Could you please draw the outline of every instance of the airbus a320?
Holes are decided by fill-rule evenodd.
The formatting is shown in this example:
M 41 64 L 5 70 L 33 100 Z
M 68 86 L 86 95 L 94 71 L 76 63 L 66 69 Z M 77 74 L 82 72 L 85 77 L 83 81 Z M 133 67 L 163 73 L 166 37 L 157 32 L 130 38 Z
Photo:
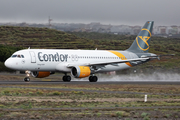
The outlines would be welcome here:
M 129 68 L 140 64 L 145 63 L 157 57 L 157 55 L 152 53 L 148 52 L 150 46 L 150 42 L 152 34 L 153 25 L 154 21 L 147 21 L 137 36 L 132 44 L 128 49 L 123 51 L 117 50 L 77 50 L 55 49 L 29 49 L 21 50 L 16 52 L 9 58 L 5 62 L 5 66 L 12 69 L 20 71 L 25 71 L 26 76 L 23 80 L 27 82 L 30 81 L 30 74 L 34 77 L 39 78 L 47 77 L 55 72 L 59 72 L 64 73 L 63 80 L 65 82 L 70 82 L 71 80 L 71 76 L 76 78 L 82 78 L 89 77 L 89 82 L 97 82 L 98 78 L 95 74 L 97 73 L 104 72 L 117 71 Z M 68 75 L 69 72 L 72 75 Z

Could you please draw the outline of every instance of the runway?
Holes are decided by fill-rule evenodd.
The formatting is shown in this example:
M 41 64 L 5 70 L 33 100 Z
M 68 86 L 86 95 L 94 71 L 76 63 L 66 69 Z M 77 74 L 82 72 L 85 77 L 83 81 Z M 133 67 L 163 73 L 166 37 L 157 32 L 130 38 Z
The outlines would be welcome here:
M 41 84 L 48 85 L 56 85 L 60 84 L 62 85 L 66 84 L 73 85 L 90 85 L 88 84 L 94 85 L 98 84 L 99 85 L 111 85 L 116 84 L 123 85 L 127 84 L 142 85 L 153 85 L 151 84 L 158 85 L 180 85 L 180 82 L 158 82 L 154 81 L 152 82 L 148 82 L 136 81 L 138 82 L 133 81 L 123 82 L 125 81 L 119 82 L 100 82 L 78 81 L 67 82 L 59 81 L 33 81 L 29 82 L 19 81 L 0 81 L 0 88 L 15 88 L 38 89 L 50 90 L 63 91 L 80 91 L 89 92 L 104 93 L 108 93 L 125 94 L 147 94 L 149 95 L 153 93 L 138 92 L 128 91 L 115 91 L 97 90 L 89 90 L 83 89 L 65 88 L 60 88 L 42 87 L 38 87 L 20 86 L 17 85 L 21 85 L 43 85 Z M 152 94 L 161 95 L 176 95 L 180 96 L 180 94 L 174 94 L 158 93 L 154 93 Z
M 35 78 L 31 77 L 31 81 L 29 82 L 24 82 L 23 79 L 25 76 L 25 74 L 20 74 L 4 73 L 0 73 L 0 85 L 5 85 L 3 84 L 9 85 L 28 84 L 136 84 L 140 85 L 149 84 L 168 85 L 180 85 L 180 74 L 178 73 L 163 73 L 155 72 L 151 74 L 136 73 L 138 74 L 132 74 L 124 75 L 126 74 L 115 75 L 97 74 L 98 78 L 98 81 L 96 82 L 89 82 L 88 78 L 77 79 L 72 77 L 72 78 L 71 82 L 63 82 L 62 80 L 63 74 L 55 74 L 51 76 L 43 78 Z
M 1 85 L 13 85 L 28 84 L 57 84 L 55 85 L 60 84 L 136 84 L 141 85 L 150 84 L 165 85 L 180 85 L 180 81 L 108 81 L 102 82 L 104 81 L 92 82 L 87 81 L 89 80 L 85 81 L 73 81 L 69 82 L 57 81 L 40 81 L 42 80 L 37 81 L 37 80 L 35 81 L 25 82 L 22 80 L 23 81 L 19 80 L 11 80 L 13 81 L 6 80 L 8 81 L 4 80 L 2 81 L 1 79 L 0 84 Z

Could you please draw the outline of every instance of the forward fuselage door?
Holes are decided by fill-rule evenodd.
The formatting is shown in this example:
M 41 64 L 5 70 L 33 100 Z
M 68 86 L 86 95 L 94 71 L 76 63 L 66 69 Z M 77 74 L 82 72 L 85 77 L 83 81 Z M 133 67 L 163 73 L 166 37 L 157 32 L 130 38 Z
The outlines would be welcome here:
M 31 63 L 36 63 L 36 59 L 35 54 L 33 51 L 28 52 L 30 53 L 31 59 Z

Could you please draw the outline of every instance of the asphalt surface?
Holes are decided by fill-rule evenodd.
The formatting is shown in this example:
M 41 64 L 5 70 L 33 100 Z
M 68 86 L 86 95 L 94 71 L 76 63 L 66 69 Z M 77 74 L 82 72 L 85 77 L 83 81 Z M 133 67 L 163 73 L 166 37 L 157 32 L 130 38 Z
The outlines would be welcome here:
M 57 81 L 40 81 L 42 80 L 37 81 L 33 81 L 33 80 L 29 82 L 24 82 L 23 80 L 19 80 L 15 81 L 16 80 L 11 81 L 7 81 L 3 80 L 3 82 L 1 79 L 0 84 L 1 85 L 5 85 L 3 84 L 10 85 L 14 85 L 29 84 L 139 84 L 139 85 L 143 84 L 141 85 L 146 84 L 150 84 L 165 85 L 180 85 L 180 80 L 178 81 L 108 81 L 102 82 L 104 81 L 92 82 L 87 81 L 89 80 L 85 81 L 73 81 L 69 82 Z

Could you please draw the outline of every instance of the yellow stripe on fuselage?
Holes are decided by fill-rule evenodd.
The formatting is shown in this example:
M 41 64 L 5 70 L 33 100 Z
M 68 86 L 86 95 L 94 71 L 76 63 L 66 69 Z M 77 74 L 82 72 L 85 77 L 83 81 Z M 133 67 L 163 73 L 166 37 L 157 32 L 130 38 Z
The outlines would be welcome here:
M 122 60 L 127 60 L 127 58 L 122 54 L 116 51 L 108 51 L 114 54 L 120 58 Z M 127 65 L 131 67 L 133 66 L 128 62 L 126 62 Z

